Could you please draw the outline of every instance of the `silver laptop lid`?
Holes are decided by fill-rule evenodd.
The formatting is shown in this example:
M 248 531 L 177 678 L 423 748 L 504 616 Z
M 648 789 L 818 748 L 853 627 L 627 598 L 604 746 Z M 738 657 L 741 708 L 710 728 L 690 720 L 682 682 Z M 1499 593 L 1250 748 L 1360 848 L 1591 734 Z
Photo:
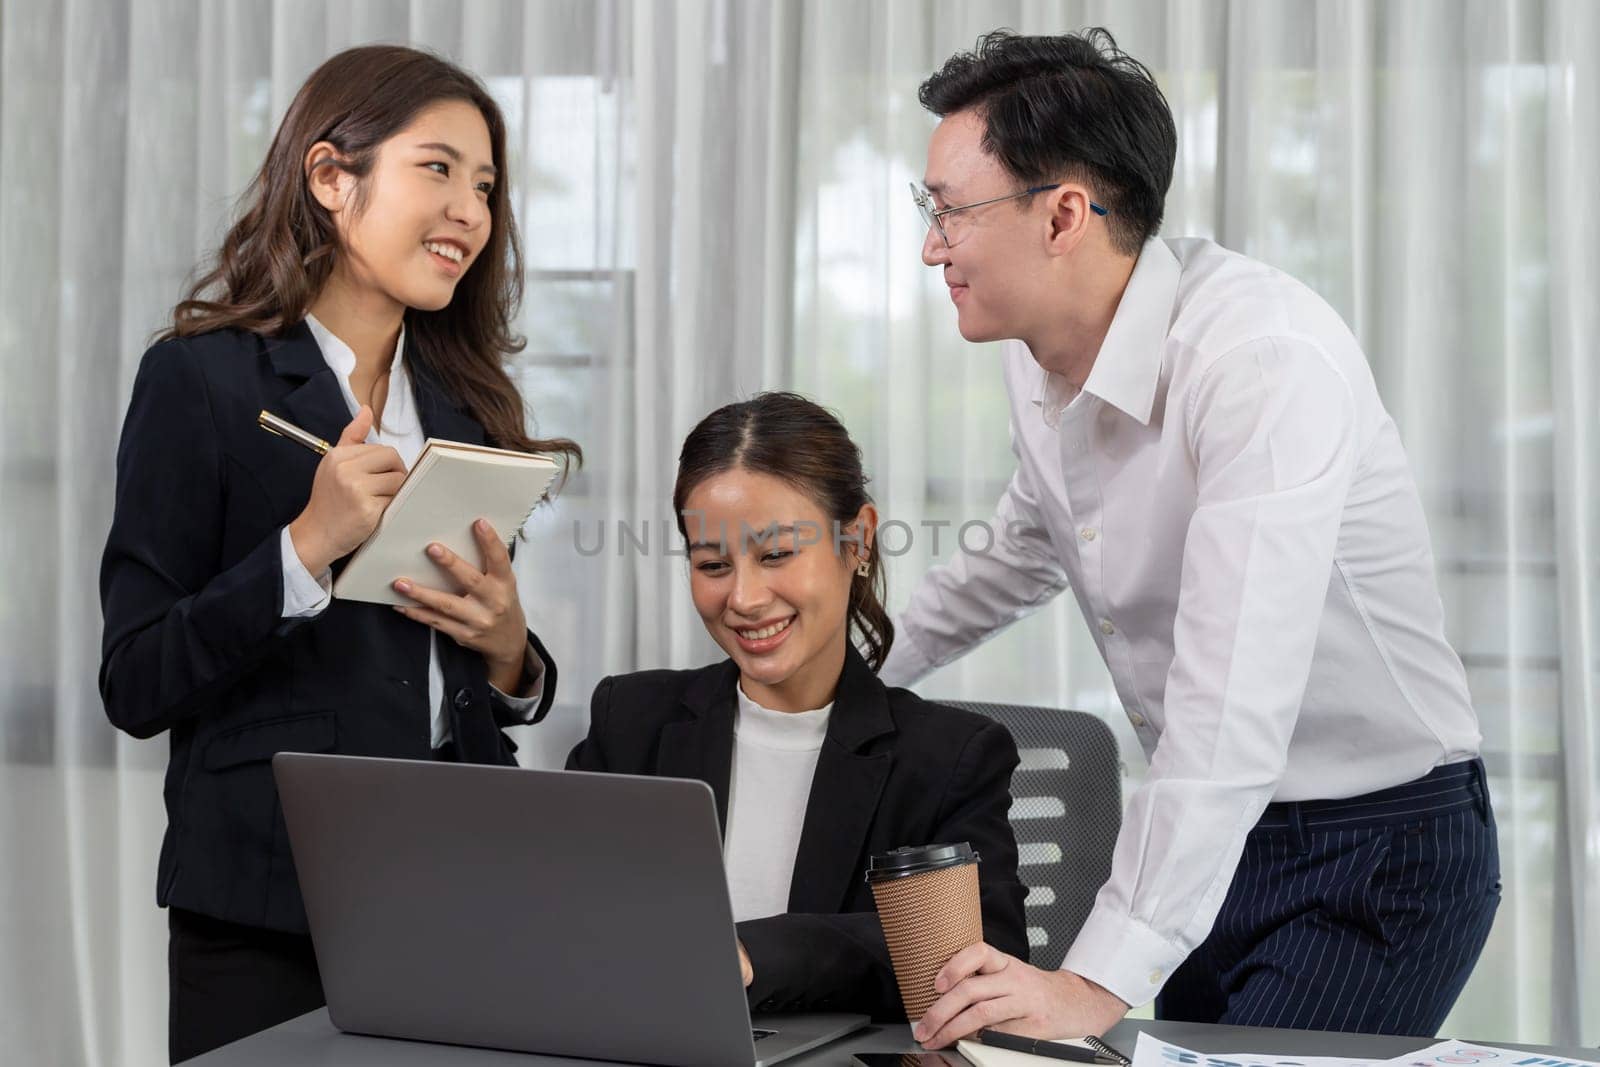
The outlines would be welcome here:
M 757 1058 L 742 984 L 712 792 L 702 781 L 284 753 L 272 762 L 331 1015 L 338 1028 L 359 1033 L 556 1054 L 701 1067 L 749 1067 Z

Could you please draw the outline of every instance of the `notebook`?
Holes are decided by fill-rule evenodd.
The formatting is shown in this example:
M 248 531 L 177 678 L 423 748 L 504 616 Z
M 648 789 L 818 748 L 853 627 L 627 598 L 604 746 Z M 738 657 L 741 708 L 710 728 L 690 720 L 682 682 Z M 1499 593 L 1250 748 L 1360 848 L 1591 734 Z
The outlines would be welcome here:
M 975 1067 L 1041 1067 L 1046 1064 L 1063 1064 L 1071 1061 L 989 1046 L 972 1040 L 957 1041 L 957 1050 Z M 1102 1062 L 1129 1064 L 1129 1060 L 1118 1051 L 1095 1037 L 1079 1039 L 1060 1039 L 1040 1044 L 1060 1045 L 1100 1055 Z
M 387 604 L 413 603 L 393 590 L 391 582 L 404 575 L 428 587 L 462 592 L 426 554 L 427 545 L 437 541 L 481 569 L 486 566 L 470 526 L 479 517 L 486 518 L 507 543 L 517 534 L 561 468 L 547 456 L 429 438 L 371 536 L 358 548 L 334 582 L 333 593 L 337 598 Z

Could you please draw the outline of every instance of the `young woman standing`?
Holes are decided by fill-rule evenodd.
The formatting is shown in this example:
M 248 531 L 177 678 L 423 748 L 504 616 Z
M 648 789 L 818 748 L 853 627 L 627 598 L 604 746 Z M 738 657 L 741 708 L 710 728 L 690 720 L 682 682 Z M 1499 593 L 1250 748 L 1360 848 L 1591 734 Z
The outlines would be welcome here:
M 172 325 L 141 362 L 119 446 L 116 509 L 100 575 L 105 626 L 100 687 L 110 721 L 137 738 L 168 733 L 171 753 L 164 791 L 169 823 L 159 863 L 158 903 L 169 908 L 170 1050 L 174 1063 L 321 1005 L 322 990 L 269 766 L 282 749 L 506 764 L 513 756 L 500 727 L 540 719 L 554 698 L 556 667 L 527 626 L 501 532 L 476 524 L 484 571 L 437 545 L 426 546 L 436 570 L 395 583 L 410 602 L 401 608 L 330 599 L 331 572 L 371 531 L 428 436 L 579 457 L 572 441 L 532 439 L 504 360 L 521 346 L 512 326 L 521 291 L 521 265 L 507 187 L 505 126 L 498 106 L 474 77 L 443 59 L 405 47 L 370 46 L 339 53 L 313 73 L 292 102 L 212 268 L 175 309 Z M 336 445 L 322 457 L 256 426 L 263 408 Z M 448 574 L 465 594 L 438 592 Z

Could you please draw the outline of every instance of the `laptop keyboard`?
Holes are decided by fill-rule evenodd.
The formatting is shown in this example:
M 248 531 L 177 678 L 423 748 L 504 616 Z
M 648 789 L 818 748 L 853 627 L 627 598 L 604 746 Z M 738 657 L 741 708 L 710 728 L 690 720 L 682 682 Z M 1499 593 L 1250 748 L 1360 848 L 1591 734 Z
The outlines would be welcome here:
M 753 1040 L 758 1042 L 763 1039 L 774 1035 L 778 1032 L 776 1030 L 756 1028 L 752 1028 L 752 1036 Z

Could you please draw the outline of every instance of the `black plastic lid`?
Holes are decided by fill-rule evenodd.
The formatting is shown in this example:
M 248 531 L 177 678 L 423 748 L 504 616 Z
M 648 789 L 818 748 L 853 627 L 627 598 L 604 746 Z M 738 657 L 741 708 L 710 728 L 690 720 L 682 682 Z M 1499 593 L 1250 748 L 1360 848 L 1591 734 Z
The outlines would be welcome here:
M 980 862 L 979 854 L 966 842 L 904 847 L 870 856 L 865 878 L 869 883 L 892 880 L 959 865 Z

